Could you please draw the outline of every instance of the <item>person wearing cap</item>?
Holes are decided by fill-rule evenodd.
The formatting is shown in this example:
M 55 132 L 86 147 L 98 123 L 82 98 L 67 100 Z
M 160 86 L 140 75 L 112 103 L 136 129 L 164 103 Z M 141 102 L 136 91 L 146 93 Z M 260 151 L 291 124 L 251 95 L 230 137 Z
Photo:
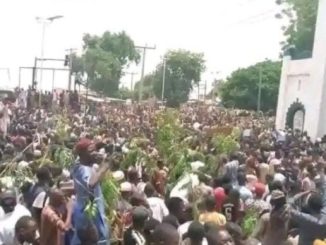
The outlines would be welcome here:
M 20 218 L 24 216 L 28 216 L 31 217 L 31 214 L 29 210 L 22 205 L 17 203 L 17 195 L 15 190 L 14 189 L 11 189 L 7 190 L 3 191 L 5 192 L 0 193 L 0 206 L 3 210 L 5 214 L 0 220 L 0 244 L 14 244 L 15 236 L 15 226 L 17 222 Z
M 73 178 L 76 195 L 76 201 L 73 210 L 73 222 L 75 230 L 72 240 L 72 245 L 76 245 L 80 244 L 80 240 L 78 236 L 78 231 L 86 229 L 89 223 L 89 220 L 85 212 L 85 207 L 90 200 L 94 200 L 98 211 L 92 221 L 93 221 L 97 229 L 99 236 L 98 244 L 109 244 L 109 230 L 106 222 L 105 213 L 104 201 L 100 183 L 105 176 L 109 168 L 109 164 L 105 163 L 102 163 L 97 172 L 91 167 L 96 161 L 96 148 L 92 141 L 86 138 L 82 138 L 77 144 L 75 148 L 77 155 L 78 153 L 79 158 L 73 167 L 71 173 L 72 178 Z
M 146 240 L 144 234 L 144 229 L 146 221 L 149 219 L 149 211 L 145 208 L 141 206 L 140 207 L 136 207 L 132 212 L 132 227 L 128 228 L 124 235 L 124 244 L 133 245 L 144 245 L 146 244 Z
M 120 184 L 120 189 L 121 197 L 117 205 L 117 210 L 122 214 L 127 212 L 131 210 L 132 209 L 132 205 L 130 203 L 130 198 L 132 194 L 132 187 L 131 183 L 127 182 L 124 182 Z
M 279 190 L 274 190 L 271 194 L 271 202 L 272 208 L 269 214 L 269 220 L 267 216 L 264 224 L 266 225 L 263 230 L 265 230 L 264 235 L 262 240 L 262 244 L 267 245 L 283 244 L 286 241 L 288 236 L 288 232 L 287 227 L 288 227 L 289 217 L 286 202 L 286 198 L 285 193 Z

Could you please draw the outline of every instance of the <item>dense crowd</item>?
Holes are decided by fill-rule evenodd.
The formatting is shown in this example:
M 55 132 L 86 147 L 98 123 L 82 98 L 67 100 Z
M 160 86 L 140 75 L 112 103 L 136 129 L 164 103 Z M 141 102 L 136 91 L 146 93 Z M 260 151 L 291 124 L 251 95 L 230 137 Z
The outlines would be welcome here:
M 157 131 L 160 126 L 156 119 L 159 114 L 169 113 L 167 109 L 152 104 L 118 105 L 99 104 L 94 110 L 85 114 L 76 103 L 71 104 L 58 101 L 59 111 L 53 112 L 53 107 L 45 103 L 39 108 L 31 102 L 29 93 L 21 97 L 15 105 L 5 100 L 0 103 L 0 207 L 0 245 L 35 244 L 45 245 L 114 244 L 137 245 L 153 244 L 220 245 L 242 245 L 251 244 L 274 245 L 291 244 L 308 245 L 326 244 L 326 188 L 325 177 L 326 157 L 325 138 L 319 138 L 313 141 L 304 131 L 278 130 L 273 127 L 273 118 L 245 111 L 222 109 L 212 105 L 191 104 L 180 106 L 174 119 L 187 133 L 182 137 L 190 152 L 197 152 L 204 157 L 187 158 L 187 167 L 176 176 L 174 167 L 163 155 L 157 141 Z M 232 151 L 218 152 L 212 140 L 215 134 L 230 135 L 238 131 L 238 136 L 234 137 L 236 145 Z M 145 140 L 138 144 L 138 148 L 151 164 L 136 160 L 128 165 L 122 164 L 130 154 L 134 140 L 141 138 Z M 110 178 L 119 191 L 108 207 L 106 189 L 102 183 Z M 71 150 L 71 159 L 63 154 L 56 157 L 59 147 Z M 216 157 L 209 171 L 207 155 Z M 66 165 L 58 164 L 63 159 L 70 159 Z M 57 116 L 64 111 L 64 120 Z

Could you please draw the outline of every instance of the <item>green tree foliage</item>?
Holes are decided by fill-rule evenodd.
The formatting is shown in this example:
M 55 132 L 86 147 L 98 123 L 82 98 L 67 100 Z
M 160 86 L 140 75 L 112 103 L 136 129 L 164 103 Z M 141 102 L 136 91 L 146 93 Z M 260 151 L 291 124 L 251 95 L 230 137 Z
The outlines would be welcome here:
M 90 88 L 109 96 L 119 96 L 119 87 L 120 79 L 123 74 L 123 69 L 133 62 L 139 62 L 140 56 L 135 47 L 134 43 L 130 37 L 124 32 L 116 33 L 106 32 L 101 36 L 93 36 L 86 34 L 83 39 L 84 44 L 83 46 L 84 52 L 83 56 L 75 59 L 75 64 L 73 64 L 73 71 L 76 73 L 84 71 L 88 74 L 88 84 Z
M 83 57 L 77 56 L 76 54 L 72 54 L 71 61 L 72 59 L 72 73 L 76 75 L 79 74 L 79 75 L 83 75 L 85 71 L 84 66 L 84 62 Z
M 118 95 L 119 98 L 124 100 L 129 99 L 134 99 L 134 92 L 130 90 L 131 89 L 125 87 L 121 87 L 119 90 Z
M 230 77 L 227 78 L 226 82 L 222 85 L 220 93 L 223 104 L 228 107 L 234 107 L 242 109 L 255 110 L 257 107 L 257 98 L 259 86 L 259 77 L 260 69 L 262 69 L 261 109 L 264 111 L 272 110 L 276 108 L 278 92 L 281 70 L 281 62 L 277 61 L 272 61 L 268 60 L 261 63 L 256 64 L 247 68 L 238 69 L 232 73 Z
M 205 63 L 204 59 L 203 54 L 199 53 L 193 53 L 189 51 L 181 50 L 175 51 L 169 51 L 165 56 L 166 60 L 164 96 L 168 106 L 177 106 L 181 103 L 188 101 L 188 96 L 195 83 L 196 85 L 200 81 L 201 75 L 205 68 Z M 153 75 L 153 90 L 157 98 L 161 99 L 162 93 L 162 86 L 164 65 L 163 62 L 157 66 L 156 70 Z
M 154 72 L 150 74 L 146 75 L 143 80 L 142 97 L 145 101 L 146 100 L 155 96 L 153 91 L 153 87 L 155 76 Z M 139 96 L 140 82 L 139 80 L 135 85 L 134 90 L 134 99 L 137 100 Z
M 207 96 L 207 97 L 212 99 L 218 97 L 220 95 L 220 91 L 223 84 L 223 80 L 219 80 L 215 79 L 213 82 L 212 87 L 213 87 L 211 91 Z
M 314 36 L 315 31 L 316 21 L 318 6 L 318 0 L 276 0 L 276 3 L 282 6 L 282 12 L 276 16 L 279 18 L 288 18 L 290 24 L 281 28 L 284 30 L 284 35 L 287 39 L 282 43 L 282 51 L 287 52 L 294 58 L 305 58 L 311 56 L 313 48 Z

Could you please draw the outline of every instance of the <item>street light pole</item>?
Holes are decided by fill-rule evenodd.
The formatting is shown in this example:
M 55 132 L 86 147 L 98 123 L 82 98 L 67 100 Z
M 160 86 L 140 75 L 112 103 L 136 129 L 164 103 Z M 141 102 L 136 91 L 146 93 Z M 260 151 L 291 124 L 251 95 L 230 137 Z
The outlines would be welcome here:
M 166 57 L 164 57 L 163 60 L 163 72 L 162 87 L 162 96 L 161 98 L 163 104 L 164 99 L 165 87 L 166 71 Z
M 58 19 L 63 18 L 63 16 L 57 15 L 58 16 L 54 16 L 47 18 L 43 18 L 37 17 L 36 20 L 40 23 L 42 24 L 42 29 L 41 48 L 41 61 L 40 65 L 41 71 L 40 69 L 40 74 L 39 89 L 40 87 L 39 96 L 39 105 L 41 108 L 41 92 L 42 88 L 43 70 L 44 55 L 45 43 L 45 39 L 46 27 L 55 20 Z
M 150 47 L 146 45 L 144 46 L 135 46 L 135 48 L 142 49 L 143 51 L 142 64 L 141 77 L 139 87 L 139 94 L 138 99 L 140 103 L 142 99 L 143 80 L 144 78 L 145 68 L 146 51 L 149 50 L 155 50 L 156 48 L 156 46 L 152 47 Z
M 39 96 L 39 105 L 41 108 L 41 101 L 42 85 L 43 74 L 44 52 L 45 41 L 45 37 L 46 25 L 50 22 L 43 21 L 42 24 L 42 30 L 41 47 L 41 61 L 40 65 L 41 71 L 40 69 L 40 74 L 39 89 L 40 87 Z

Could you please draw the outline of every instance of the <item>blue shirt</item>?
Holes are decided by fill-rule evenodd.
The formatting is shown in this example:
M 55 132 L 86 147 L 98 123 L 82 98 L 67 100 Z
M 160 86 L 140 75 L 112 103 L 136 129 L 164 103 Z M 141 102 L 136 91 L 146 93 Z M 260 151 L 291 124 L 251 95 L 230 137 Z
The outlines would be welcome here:
M 108 227 L 105 220 L 105 207 L 101 187 L 99 182 L 92 188 L 89 187 L 89 181 L 91 176 L 93 172 L 93 168 L 91 166 L 87 166 L 80 164 L 77 162 L 74 166 L 71 173 L 74 182 L 74 186 L 76 194 L 76 202 L 74 206 L 72 221 L 73 221 L 75 230 L 71 245 L 80 245 L 80 242 L 76 232 L 79 230 L 83 230 L 87 228 L 90 222 L 94 223 L 97 228 L 99 235 L 99 245 L 109 244 L 109 232 Z M 96 216 L 91 220 L 87 217 L 84 211 L 87 204 L 91 197 L 93 197 L 97 207 L 98 211 Z

